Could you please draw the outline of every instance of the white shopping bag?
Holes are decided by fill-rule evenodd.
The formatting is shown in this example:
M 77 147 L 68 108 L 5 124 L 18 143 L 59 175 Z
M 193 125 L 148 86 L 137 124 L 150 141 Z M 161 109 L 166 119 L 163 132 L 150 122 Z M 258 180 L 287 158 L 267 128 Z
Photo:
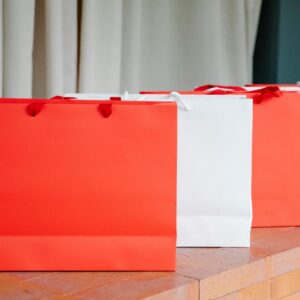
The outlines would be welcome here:
M 126 100 L 160 101 L 173 99 L 178 102 L 178 166 L 177 193 L 178 199 L 177 208 L 177 247 L 250 247 L 250 235 L 252 216 L 251 185 L 252 153 L 252 112 L 253 104 L 251 99 L 238 95 L 180 95 L 176 92 L 170 95 L 146 94 L 105 95 L 101 94 L 69 94 L 65 95 L 82 99 L 108 99 L 112 96 L 120 96 Z

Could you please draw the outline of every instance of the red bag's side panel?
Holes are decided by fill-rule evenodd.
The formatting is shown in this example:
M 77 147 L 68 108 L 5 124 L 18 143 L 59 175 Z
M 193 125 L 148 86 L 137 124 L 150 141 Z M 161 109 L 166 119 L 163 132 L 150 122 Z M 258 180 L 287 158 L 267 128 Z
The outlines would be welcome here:
M 177 109 L 174 103 L 157 104 L 113 105 L 111 115 L 105 119 L 97 109 L 98 104 L 47 104 L 34 118 L 26 114 L 26 103 L 14 104 L 1 103 L 0 116 L 1 123 L 0 146 L 0 237 L 0 256 L 3 258 L 0 263 L 0 269 L 15 270 L 175 270 L 176 218 L 176 187 Z

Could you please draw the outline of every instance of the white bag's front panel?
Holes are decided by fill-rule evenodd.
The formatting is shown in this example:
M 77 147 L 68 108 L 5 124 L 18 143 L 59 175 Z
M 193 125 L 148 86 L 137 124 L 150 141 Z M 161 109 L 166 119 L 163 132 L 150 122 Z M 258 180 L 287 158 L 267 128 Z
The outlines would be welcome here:
M 246 247 L 250 245 L 250 233 L 252 217 L 251 184 L 252 154 L 252 100 L 238 96 L 202 96 L 181 95 L 184 101 L 190 109 L 186 110 L 179 103 L 178 118 L 178 178 L 177 193 L 178 197 L 177 220 L 177 246 L 182 247 L 200 246 L 207 247 Z M 131 95 L 126 99 L 134 101 L 143 97 L 143 101 L 154 100 L 170 101 L 167 95 Z M 108 95 L 77 95 L 76 98 L 93 99 L 109 99 Z
M 251 199 L 251 170 L 252 128 L 252 103 L 247 99 L 224 99 L 216 98 L 191 100 L 184 98 L 191 110 L 187 111 L 179 110 L 178 155 L 178 233 L 177 246 L 250 246 L 250 232 L 252 216 Z

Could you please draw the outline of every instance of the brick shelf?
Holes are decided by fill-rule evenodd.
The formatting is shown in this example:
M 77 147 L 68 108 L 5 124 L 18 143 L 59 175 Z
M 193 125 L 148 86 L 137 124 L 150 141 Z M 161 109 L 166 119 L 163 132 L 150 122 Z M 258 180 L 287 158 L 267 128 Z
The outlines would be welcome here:
M 264 228 L 252 230 L 251 248 L 183 248 L 177 250 L 177 269 L 176 273 L 133 272 L 0 272 L 0 300 L 9 299 L 49 299 L 53 300 L 64 299 L 107 299 L 111 300 L 142 299 L 154 300 L 215 299 L 222 299 L 226 300 L 239 299 L 245 300 L 249 299 L 266 300 L 271 299 L 300 300 L 300 228 Z

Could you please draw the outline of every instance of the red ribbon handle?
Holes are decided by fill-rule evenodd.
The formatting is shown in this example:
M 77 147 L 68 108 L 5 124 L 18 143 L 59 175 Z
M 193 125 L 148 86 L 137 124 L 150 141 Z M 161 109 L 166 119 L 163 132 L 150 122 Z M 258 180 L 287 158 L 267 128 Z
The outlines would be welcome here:
M 98 110 L 102 115 L 104 118 L 108 118 L 111 115 L 112 111 L 112 103 L 102 103 L 104 104 L 100 104 L 99 103 Z M 121 101 L 121 97 L 110 97 L 110 100 L 115 101 Z
M 112 102 L 110 101 L 120 101 L 122 97 L 111 97 L 109 102 L 99 104 L 98 106 L 98 110 L 102 115 L 104 118 L 108 118 L 111 115 L 112 111 Z M 31 103 L 26 106 L 26 113 L 30 116 L 34 117 L 40 113 L 44 107 L 45 106 L 45 102 L 37 103 L 39 102 L 33 102 L 35 103 Z M 73 100 L 77 98 L 71 97 L 55 96 L 50 99 L 51 100 Z
M 34 117 L 40 113 L 44 107 L 44 103 L 40 103 L 36 102 L 35 103 L 31 103 L 26 106 L 26 112 L 29 116 Z
M 213 88 L 217 88 L 219 92 L 217 93 L 221 93 L 222 89 L 230 90 L 232 90 L 227 92 L 235 91 L 245 91 L 247 90 L 243 88 L 238 86 L 233 86 L 219 85 L 215 85 L 209 84 L 207 85 L 199 86 L 194 89 L 194 91 L 199 91 L 199 92 L 203 91 L 203 92 Z M 213 92 L 214 91 L 210 92 L 213 93 Z M 224 91 L 225 92 L 226 94 L 226 91 Z
M 112 111 L 112 103 L 102 103 L 98 105 L 98 111 L 101 113 L 104 118 L 108 118 L 111 115 Z M 73 97 L 55 96 L 50 99 L 57 100 L 73 100 L 78 98 Z M 110 100 L 115 101 L 120 101 L 121 99 L 121 97 L 110 97 Z
M 78 98 L 72 97 L 68 97 L 56 95 L 57 96 L 53 96 L 53 97 L 49 99 L 52 100 L 73 100 Z
M 264 101 L 269 100 L 275 97 L 280 97 L 283 93 L 278 86 L 274 85 L 275 86 L 268 86 L 260 89 L 249 91 L 246 92 L 249 93 L 254 93 L 253 99 L 253 103 L 258 104 Z
M 283 94 L 279 87 L 276 85 L 272 85 L 254 90 L 249 91 L 242 87 L 234 86 L 212 85 L 203 85 L 205 86 L 200 86 L 194 89 L 194 91 L 208 91 L 207 93 L 208 94 L 210 94 L 221 95 L 238 93 L 243 94 L 254 94 L 253 97 L 253 101 L 256 105 L 264 101 L 271 99 L 275 97 L 279 97 Z M 212 91 L 207 90 L 211 89 L 212 88 L 218 88 Z

